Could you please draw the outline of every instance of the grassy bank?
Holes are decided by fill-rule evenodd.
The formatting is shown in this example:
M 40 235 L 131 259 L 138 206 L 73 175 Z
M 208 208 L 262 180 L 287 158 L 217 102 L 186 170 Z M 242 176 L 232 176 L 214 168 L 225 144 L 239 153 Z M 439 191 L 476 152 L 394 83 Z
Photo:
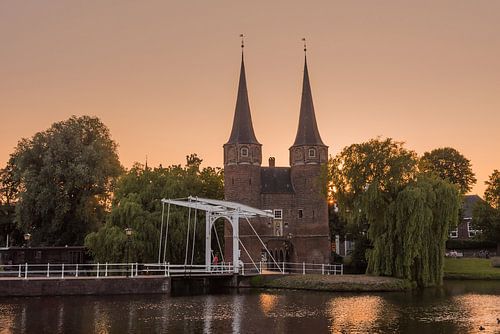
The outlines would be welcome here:
M 467 258 L 446 258 L 445 260 L 444 274 L 445 279 L 472 279 L 483 280 L 496 279 L 500 280 L 500 268 L 491 267 L 491 259 Z
M 331 291 L 359 292 L 364 291 L 369 292 L 378 291 L 401 291 L 411 288 L 410 283 L 405 280 L 387 277 L 379 277 L 364 275 L 297 275 L 264 275 L 251 278 L 248 285 L 252 287 L 267 288 L 299 289 L 302 290 Z

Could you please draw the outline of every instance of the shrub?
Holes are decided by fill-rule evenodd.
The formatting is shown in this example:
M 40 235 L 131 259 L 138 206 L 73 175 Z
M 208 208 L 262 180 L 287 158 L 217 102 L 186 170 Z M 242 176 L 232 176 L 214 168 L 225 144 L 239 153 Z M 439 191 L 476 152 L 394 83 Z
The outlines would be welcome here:
M 451 239 L 446 241 L 446 248 L 449 249 L 483 249 L 496 248 L 496 243 L 488 241 L 480 240 L 473 240 L 475 239 L 469 240 Z

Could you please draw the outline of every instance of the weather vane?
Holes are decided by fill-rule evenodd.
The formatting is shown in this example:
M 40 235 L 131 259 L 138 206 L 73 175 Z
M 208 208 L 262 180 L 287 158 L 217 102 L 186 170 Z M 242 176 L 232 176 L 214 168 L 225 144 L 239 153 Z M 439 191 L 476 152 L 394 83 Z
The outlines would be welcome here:
M 241 48 L 244 48 L 244 36 L 245 38 L 244 34 L 240 34 L 241 42 Z
M 304 52 L 308 51 L 307 50 L 306 38 L 302 38 L 302 39 L 304 46 Z

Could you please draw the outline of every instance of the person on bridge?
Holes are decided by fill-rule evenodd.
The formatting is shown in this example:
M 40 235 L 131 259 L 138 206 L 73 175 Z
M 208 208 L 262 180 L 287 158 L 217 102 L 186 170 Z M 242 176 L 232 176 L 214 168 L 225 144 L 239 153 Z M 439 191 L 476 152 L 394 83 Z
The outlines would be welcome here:
M 213 264 L 215 268 L 216 270 L 217 268 L 218 262 L 219 260 L 217 254 L 216 254 L 213 259 Z

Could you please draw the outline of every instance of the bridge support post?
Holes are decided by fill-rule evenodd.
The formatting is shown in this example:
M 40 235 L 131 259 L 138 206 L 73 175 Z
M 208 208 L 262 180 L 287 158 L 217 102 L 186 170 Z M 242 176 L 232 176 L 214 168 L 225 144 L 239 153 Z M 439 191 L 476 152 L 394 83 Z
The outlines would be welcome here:
M 239 272 L 240 255 L 239 246 L 239 215 L 238 211 L 236 211 L 231 218 L 231 222 L 233 233 L 232 237 L 233 245 L 233 272 L 236 274 L 240 273 Z
M 211 213 L 207 211 L 206 214 L 206 231 L 205 236 L 206 234 L 205 243 L 205 261 L 206 271 L 210 271 L 211 259 L 211 239 L 212 221 L 213 223 L 212 215 Z

